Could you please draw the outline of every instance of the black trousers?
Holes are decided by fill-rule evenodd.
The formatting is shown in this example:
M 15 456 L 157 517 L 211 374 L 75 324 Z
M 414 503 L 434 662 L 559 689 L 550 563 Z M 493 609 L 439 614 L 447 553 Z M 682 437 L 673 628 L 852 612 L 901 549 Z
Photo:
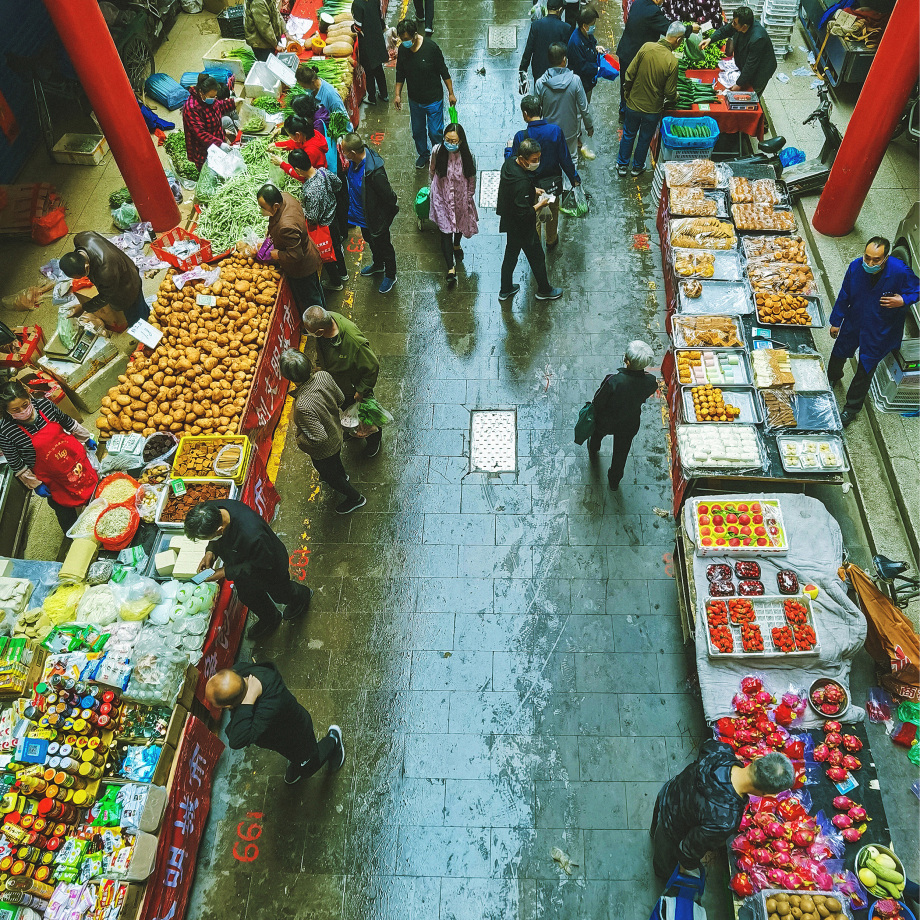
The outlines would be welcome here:
M 860 360 L 855 374 L 847 391 L 845 409 L 854 414 L 860 411 L 869 392 L 874 372 L 870 373 L 866 371 Z M 827 366 L 828 378 L 832 384 L 842 378 L 846 356 L 836 355 L 832 352 Z
M 660 820 L 660 813 L 661 791 L 655 804 L 650 832 L 653 840 L 653 866 L 656 876 L 667 879 L 679 865 L 681 857 L 678 843 L 666 832 Z
M 388 99 L 388 90 L 384 70 L 382 64 L 379 64 L 375 67 L 370 69 L 365 68 L 367 101 L 370 103 L 376 102 L 377 98 Z
M 333 282 L 346 281 L 349 277 L 344 255 L 342 236 L 338 227 L 334 220 L 329 226 L 329 230 L 336 261 L 334 262 L 325 263 L 325 269 L 329 280 Z
M 424 20 L 424 28 L 428 30 L 433 30 L 434 6 L 434 0 L 414 0 L 414 6 L 416 19 L 419 24 Z
M 513 275 L 521 251 L 523 251 L 537 282 L 539 293 L 546 293 L 551 290 L 546 269 L 545 254 L 535 226 L 523 231 L 514 230 L 507 233 L 505 251 L 501 269 L 501 280 L 500 289 L 502 293 L 510 292 L 513 285 Z
M 285 740 L 275 745 L 275 750 L 294 764 L 300 767 L 302 775 L 309 776 L 319 770 L 330 758 L 336 750 L 337 745 L 334 739 L 328 735 L 317 742 L 311 716 L 308 711 L 290 694 L 277 718 L 289 727 L 290 731 Z
M 389 225 L 382 232 L 372 235 L 370 231 L 365 228 L 361 231 L 370 247 L 374 265 L 383 265 L 385 278 L 396 279 L 396 254 L 391 239 Z
M 282 617 L 277 604 L 298 604 L 306 601 L 309 596 L 309 588 L 303 584 L 292 580 L 287 568 L 279 568 L 270 573 L 268 577 L 241 578 L 233 580 L 238 598 L 260 621 L 277 622 Z
M 626 463 L 633 439 L 640 428 L 636 427 L 614 432 L 595 432 L 591 437 L 589 443 L 589 450 L 593 452 L 599 451 L 603 438 L 609 434 L 613 435 L 613 449 L 610 467 L 608 473 L 608 479 L 613 486 L 618 486 L 623 476 Z
M 440 241 L 442 253 L 448 269 L 454 267 L 455 261 L 455 255 L 454 248 L 460 245 L 461 233 L 440 232 Z
M 321 480 L 326 483 L 349 499 L 355 500 L 360 497 L 360 493 L 349 483 L 341 458 L 341 451 L 322 459 L 313 458 L 312 462 Z
M 65 535 L 68 530 L 75 524 L 84 506 L 76 507 L 60 505 L 52 499 L 48 497 L 47 502 L 54 512 L 62 531 Z
M 250 46 L 254 56 L 257 61 L 265 62 L 272 53 L 274 53 L 272 49 L 257 48 Z
M 313 274 L 298 278 L 287 276 L 295 302 L 301 316 L 311 306 L 317 305 L 325 308 L 326 304 L 323 289 L 320 278 L 320 271 Z

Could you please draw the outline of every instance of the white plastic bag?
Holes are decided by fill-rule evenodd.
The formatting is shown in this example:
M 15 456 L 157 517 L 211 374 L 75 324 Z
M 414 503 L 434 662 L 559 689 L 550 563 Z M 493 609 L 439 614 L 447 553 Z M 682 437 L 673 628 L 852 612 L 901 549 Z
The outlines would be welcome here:
M 123 621 L 143 620 L 149 613 L 162 599 L 162 594 L 159 586 L 155 580 L 131 572 L 122 582 L 110 584 L 111 591 L 119 610 L 119 615 Z

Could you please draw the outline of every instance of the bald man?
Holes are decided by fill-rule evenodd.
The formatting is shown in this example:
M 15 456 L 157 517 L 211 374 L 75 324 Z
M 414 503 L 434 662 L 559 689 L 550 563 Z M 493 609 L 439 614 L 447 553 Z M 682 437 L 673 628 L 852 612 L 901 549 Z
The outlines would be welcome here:
M 332 725 L 323 739 L 317 742 L 310 715 L 288 689 L 274 664 L 267 662 L 259 664 L 237 664 L 231 669 L 220 670 L 206 684 L 206 700 L 218 709 L 232 711 L 226 731 L 229 745 L 233 750 L 252 745 L 278 752 L 290 761 L 283 780 L 290 785 L 318 771 L 327 762 L 331 773 L 341 769 L 345 759 L 345 751 L 340 726 Z

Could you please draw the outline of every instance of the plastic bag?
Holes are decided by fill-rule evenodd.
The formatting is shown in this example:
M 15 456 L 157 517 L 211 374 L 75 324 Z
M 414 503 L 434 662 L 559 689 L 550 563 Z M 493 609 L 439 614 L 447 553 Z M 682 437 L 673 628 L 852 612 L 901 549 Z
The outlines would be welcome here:
M 139 214 L 134 204 L 129 202 L 122 205 L 111 212 L 112 221 L 120 230 L 127 230 L 133 225 L 139 222 Z
M 570 216 L 583 217 L 589 213 L 589 207 L 585 193 L 581 184 L 566 192 L 560 205 L 559 211 Z
M 672 335 L 676 344 L 680 347 L 695 348 L 711 347 L 715 348 L 744 347 L 744 341 L 739 322 L 735 317 L 707 315 L 673 315 L 672 320 Z
M 86 589 L 84 583 L 74 585 L 59 585 L 45 600 L 42 606 L 45 613 L 55 625 L 72 621 L 77 607 Z
M 358 418 L 362 425 L 367 426 L 382 426 L 388 424 L 393 421 L 393 415 L 387 410 L 373 397 L 368 397 L 363 399 L 357 404 Z
M 77 336 L 78 324 L 71 315 L 71 311 L 74 305 L 75 301 L 71 301 L 67 303 L 59 305 L 58 310 L 57 333 L 59 339 L 66 349 L 71 349 L 76 344 Z
M 150 642 L 138 641 L 133 658 L 133 671 L 124 697 L 146 705 L 173 705 L 183 682 L 188 662 L 185 654 L 166 645 L 156 633 Z
M 220 273 L 220 267 L 218 266 L 212 269 L 199 265 L 183 273 L 175 275 L 172 280 L 176 287 L 180 290 L 188 283 L 195 280 L 201 280 L 205 286 L 209 286 L 215 283 L 219 279 Z
M 341 413 L 341 423 L 344 429 L 356 429 L 360 424 L 360 420 L 358 412 L 359 403 L 352 403 Z
M 201 168 L 198 180 L 195 187 L 195 199 L 203 203 L 208 203 L 216 192 L 224 183 L 222 177 L 205 163 Z
M 212 145 L 208 149 L 205 166 L 211 170 L 224 180 L 228 180 L 246 171 L 246 164 L 239 150 L 233 147 L 228 150 Z M 203 167 L 201 175 L 205 173 Z
M 119 609 L 119 616 L 126 621 L 135 621 L 144 619 L 147 615 L 162 599 L 162 593 L 159 586 L 154 580 L 131 572 L 119 583 L 111 585 L 111 590 L 115 601 Z
M 271 259 L 271 252 L 274 246 L 270 236 L 267 235 L 257 251 L 256 258 L 261 262 L 269 262 Z
M 37 308 L 41 302 L 54 287 L 53 282 L 48 284 L 32 286 L 23 290 L 16 294 L 5 297 L 0 301 L 0 306 L 8 310 L 27 311 Z
M 869 689 L 867 702 L 865 707 L 870 721 L 874 723 L 891 723 L 893 719 L 892 713 L 895 706 L 894 700 L 888 691 L 880 687 L 873 687 Z
M 716 188 L 719 183 L 719 175 L 714 162 L 707 159 L 685 161 L 669 161 L 664 164 L 666 182 L 669 187 L 680 186 L 696 186 L 704 188 Z
M 731 223 L 711 217 L 698 217 L 692 218 L 672 219 L 670 223 L 670 240 L 672 247 L 679 248 L 727 250 L 734 248 L 736 244 L 735 232 Z
M 137 490 L 135 502 L 135 506 L 142 521 L 148 523 L 152 523 L 155 519 L 157 507 L 166 484 L 155 485 L 149 484 L 142 484 Z
M 87 623 L 103 627 L 118 621 L 118 608 L 110 587 L 106 583 L 87 588 L 76 608 L 75 619 L 77 623 Z
M 66 235 L 69 231 L 65 218 L 65 209 L 62 205 L 41 216 L 32 220 L 31 233 L 33 241 L 40 245 L 48 245 Z

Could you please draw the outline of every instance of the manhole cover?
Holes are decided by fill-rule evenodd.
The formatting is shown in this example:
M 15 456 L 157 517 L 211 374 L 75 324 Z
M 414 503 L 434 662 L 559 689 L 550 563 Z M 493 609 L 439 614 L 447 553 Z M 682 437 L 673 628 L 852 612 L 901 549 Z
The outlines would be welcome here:
M 516 410 L 475 410 L 471 411 L 470 471 L 505 472 L 514 472 L 516 468 Z
M 489 26 L 488 47 L 491 50 L 515 50 L 517 46 L 516 26 L 511 25 L 509 26 Z
M 484 208 L 495 208 L 497 205 L 498 189 L 500 177 L 500 171 L 487 171 L 483 170 L 480 174 L 480 196 L 479 207 Z

